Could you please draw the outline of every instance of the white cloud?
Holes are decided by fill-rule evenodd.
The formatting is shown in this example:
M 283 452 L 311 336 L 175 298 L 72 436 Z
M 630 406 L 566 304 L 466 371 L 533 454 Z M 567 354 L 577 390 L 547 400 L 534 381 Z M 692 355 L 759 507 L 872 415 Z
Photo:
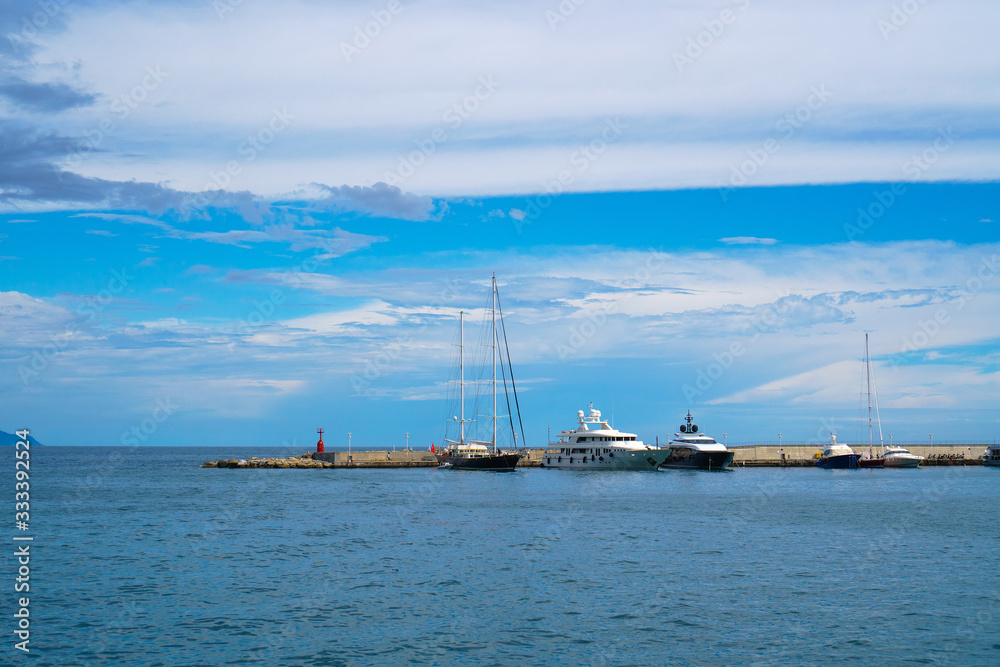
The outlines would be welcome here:
M 206 15 L 204 6 L 130 4 L 77 9 L 66 32 L 45 35 L 40 60 L 80 63 L 80 81 L 108 101 L 136 87 L 147 65 L 160 65 L 168 76 L 78 169 L 82 174 L 125 180 L 136 178 L 196 190 L 231 160 L 241 160 L 240 143 L 266 126 L 276 107 L 293 114 L 288 127 L 233 176 L 231 187 L 275 195 L 314 182 L 373 186 L 417 150 L 425 153 L 403 190 L 437 194 L 538 192 L 567 168 L 574 175 L 568 191 L 715 186 L 728 182 L 732 169 L 774 136 L 779 145 L 750 179 L 751 184 L 901 180 L 901 163 L 933 144 L 938 126 L 954 125 L 960 140 L 924 175 L 929 180 L 1000 178 L 995 119 L 1000 92 L 992 83 L 1000 56 L 991 28 L 1000 18 L 1000 6 L 970 0 L 922 5 L 919 15 L 886 40 L 877 26 L 892 8 L 856 1 L 826 5 L 787 3 L 753 4 L 689 66 L 679 71 L 673 60 L 719 11 L 697 3 L 590 3 L 553 31 L 537 3 L 506 3 L 503 8 L 443 2 L 410 4 L 360 55 L 347 63 L 340 49 L 369 18 L 368 9 L 349 3 L 243 4 L 221 21 Z M 627 126 L 621 138 L 583 169 L 574 168 L 573 154 L 599 136 L 606 119 L 618 116 Z M 59 122 L 76 137 L 94 129 L 111 110 L 100 105 L 68 111 Z M 804 106 L 816 86 L 825 86 L 831 98 L 788 134 L 777 123 Z M 482 76 L 497 81 L 496 89 L 455 125 L 446 112 L 473 96 Z M 94 40 L 107 25 L 116 25 L 116 40 Z M 246 37 L 267 33 L 269 49 Z M 436 128 L 446 138 L 426 144 Z
M 376 325 L 394 325 L 398 320 L 388 303 L 376 300 L 360 307 L 342 311 L 318 314 L 284 321 L 284 326 L 293 329 L 299 329 L 314 333 L 342 333 L 358 329 L 349 325 L 371 326 Z
M 315 255 L 314 259 L 321 260 L 335 258 L 386 240 L 382 237 L 355 233 L 336 227 L 329 229 L 302 228 L 295 223 L 315 225 L 315 221 L 302 222 L 289 219 L 281 222 L 263 225 L 261 229 L 241 229 L 221 231 L 195 231 L 147 216 L 104 213 L 79 213 L 72 216 L 78 218 L 95 218 L 118 223 L 146 225 L 158 229 L 160 237 L 188 240 L 198 240 L 248 249 L 259 243 L 287 243 L 292 251 L 318 249 L 324 251 Z M 157 246 L 146 246 L 141 248 L 143 252 L 152 252 Z
M 778 242 L 775 238 L 765 238 L 750 236 L 738 236 L 736 237 L 730 237 L 720 238 L 719 241 L 728 245 L 772 245 Z
M 42 357 L 48 358 L 61 353 L 67 346 L 92 337 L 86 331 L 87 317 L 51 299 L 41 299 L 16 291 L 0 292 L 0 346 L 8 348 L 35 349 Z M 86 313 L 93 312 L 93 305 L 88 303 Z M 31 362 L 26 356 L 22 361 Z

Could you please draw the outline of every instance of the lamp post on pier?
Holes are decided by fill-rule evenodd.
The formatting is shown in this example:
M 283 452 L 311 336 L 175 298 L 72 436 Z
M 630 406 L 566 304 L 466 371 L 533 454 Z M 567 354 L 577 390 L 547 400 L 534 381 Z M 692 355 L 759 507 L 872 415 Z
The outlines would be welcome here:
M 405 433 L 406 441 L 406 450 L 409 451 L 409 446 L 408 444 L 409 432 Z

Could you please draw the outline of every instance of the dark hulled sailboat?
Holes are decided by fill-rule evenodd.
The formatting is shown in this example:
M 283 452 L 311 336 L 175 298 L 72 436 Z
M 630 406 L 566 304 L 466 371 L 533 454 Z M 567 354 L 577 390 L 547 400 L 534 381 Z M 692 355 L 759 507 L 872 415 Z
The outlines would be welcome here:
M 498 420 L 497 411 L 497 363 L 499 359 L 506 400 L 510 414 L 511 403 L 507 391 L 507 375 L 510 375 L 511 388 L 514 398 L 514 408 L 518 408 L 517 398 L 498 293 L 495 274 L 492 279 L 492 291 L 490 301 L 491 326 L 492 386 L 492 436 L 490 440 L 467 440 L 465 432 L 464 351 L 464 311 L 460 312 L 459 366 L 460 416 L 454 419 L 459 425 L 459 439 L 445 439 L 446 447 L 435 455 L 442 466 L 457 470 L 473 470 L 503 472 L 512 472 L 523 455 L 517 451 L 501 451 L 497 445 Z M 509 414 L 510 426 L 515 442 L 513 415 Z M 502 332 L 503 352 L 499 348 Z M 500 328 L 496 327 L 499 315 Z M 518 409 L 518 425 L 521 422 Z M 524 442 L 522 426 L 522 443 Z

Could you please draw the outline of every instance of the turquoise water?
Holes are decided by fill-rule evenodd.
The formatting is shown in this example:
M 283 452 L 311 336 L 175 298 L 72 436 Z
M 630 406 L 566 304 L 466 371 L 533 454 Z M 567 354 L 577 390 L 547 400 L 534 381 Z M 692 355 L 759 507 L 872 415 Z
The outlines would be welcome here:
M 504 475 L 436 470 L 222 470 L 197 468 L 206 459 L 286 451 L 197 448 L 38 448 L 32 449 L 32 657 L 35 665 L 203 665 L 250 664 L 329 665 L 562 664 L 573 665 L 1000 664 L 1000 470 L 976 467 L 891 470 L 742 469 L 730 472 L 582 473 L 534 469 Z M 3 576 L 13 579 L 13 558 L 6 557 Z

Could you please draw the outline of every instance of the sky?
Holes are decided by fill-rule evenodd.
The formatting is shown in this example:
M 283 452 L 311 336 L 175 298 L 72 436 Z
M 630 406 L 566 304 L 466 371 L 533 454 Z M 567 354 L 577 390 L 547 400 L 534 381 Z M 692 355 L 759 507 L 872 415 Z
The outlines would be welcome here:
M 0 2 L 0 431 L 28 427 L 42 443 L 60 445 L 312 445 L 321 426 L 328 446 L 372 448 L 440 443 L 448 416 L 459 311 L 467 312 L 469 344 L 477 339 L 493 273 L 497 276 L 528 446 L 541 446 L 592 402 L 620 428 L 651 442 L 675 432 L 689 409 L 704 432 L 732 443 L 866 438 L 865 336 L 868 332 L 882 428 L 898 442 L 994 441 L 1000 430 L 1000 233 L 1000 49 L 992 33 L 1000 7 L 987 1 L 806 3 L 752 0 L 708 2 L 257 2 L 253 0 L 122 2 Z

